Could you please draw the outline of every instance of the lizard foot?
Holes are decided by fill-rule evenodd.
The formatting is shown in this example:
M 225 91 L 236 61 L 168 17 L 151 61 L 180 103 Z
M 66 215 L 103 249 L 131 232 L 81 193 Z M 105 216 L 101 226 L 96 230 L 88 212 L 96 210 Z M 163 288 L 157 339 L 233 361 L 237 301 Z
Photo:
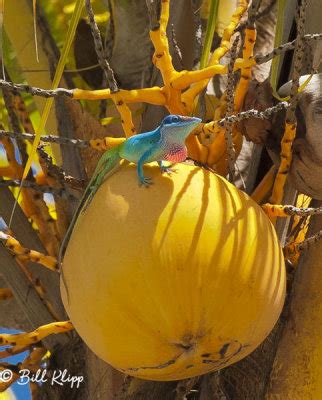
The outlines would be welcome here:
M 139 178 L 139 185 L 142 186 L 142 185 L 146 187 L 147 188 L 151 185 L 153 184 L 153 180 L 151 178 L 141 177 L 143 178 Z
M 161 168 L 161 174 L 168 173 L 166 174 L 171 175 L 172 173 L 176 173 L 177 171 L 177 170 L 170 167 L 167 167 L 163 166 L 159 168 Z

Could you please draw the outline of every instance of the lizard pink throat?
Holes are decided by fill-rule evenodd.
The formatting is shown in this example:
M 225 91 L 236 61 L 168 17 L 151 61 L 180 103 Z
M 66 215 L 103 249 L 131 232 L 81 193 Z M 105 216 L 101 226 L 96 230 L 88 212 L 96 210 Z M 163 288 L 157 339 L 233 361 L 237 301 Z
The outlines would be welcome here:
M 184 147 L 180 147 L 180 149 L 176 148 L 171 149 L 170 148 L 168 153 L 164 158 L 164 160 L 174 162 L 180 162 L 184 161 L 187 157 L 187 149 Z

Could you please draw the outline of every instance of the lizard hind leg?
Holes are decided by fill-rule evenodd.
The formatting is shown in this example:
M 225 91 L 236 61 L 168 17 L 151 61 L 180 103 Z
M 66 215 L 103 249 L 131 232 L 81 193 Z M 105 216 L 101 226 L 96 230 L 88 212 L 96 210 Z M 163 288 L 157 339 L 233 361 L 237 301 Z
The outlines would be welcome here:
M 172 168 L 172 163 L 170 166 L 166 166 L 164 163 L 164 161 L 160 160 L 162 161 L 158 161 L 159 167 L 160 165 L 161 174 L 166 173 L 169 175 L 173 174 L 171 173 L 176 173 L 176 169 Z

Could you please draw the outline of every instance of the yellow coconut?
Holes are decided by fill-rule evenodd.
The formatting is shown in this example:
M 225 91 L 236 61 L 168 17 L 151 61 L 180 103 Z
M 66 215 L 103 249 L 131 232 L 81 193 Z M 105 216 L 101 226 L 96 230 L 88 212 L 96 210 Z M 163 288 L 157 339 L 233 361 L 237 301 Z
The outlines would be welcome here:
M 282 309 L 285 293 L 285 272 L 282 252 L 273 227 L 261 208 L 246 195 L 221 177 L 196 167 L 181 164 L 176 166 L 177 172 L 170 177 L 161 175 L 157 166 L 149 165 L 144 168 L 146 176 L 154 178 L 154 185 L 148 189 L 138 187 L 135 166 L 124 166 L 104 182 L 86 211 L 79 217 L 66 252 L 63 265 L 69 296 L 61 282 L 62 297 L 66 309 L 78 333 L 92 350 L 101 358 L 124 373 L 150 380 L 170 380 L 183 379 L 223 368 L 243 358 L 255 349 L 271 331 Z

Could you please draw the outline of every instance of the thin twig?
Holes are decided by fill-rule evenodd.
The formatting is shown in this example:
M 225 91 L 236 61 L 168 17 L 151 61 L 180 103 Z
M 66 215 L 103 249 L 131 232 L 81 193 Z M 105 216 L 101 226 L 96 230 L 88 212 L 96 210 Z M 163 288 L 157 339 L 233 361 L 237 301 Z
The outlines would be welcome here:
M 18 133 L 15 143 L 17 145 L 19 154 L 23 165 L 25 164 L 27 159 L 26 144 L 23 140 L 19 139 L 19 135 L 21 131 L 20 122 L 15 111 L 13 103 L 14 94 L 6 88 L 2 88 L 3 98 L 6 108 L 8 114 L 9 122 L 9 127 L 14 131 Z M 22 172 L 20 164 L 17 163 L 17 157 L 14 143 L 10 141 L 10 144 L 6 142 L 5 148 L 6 154 L 9 164 L 15 171 L 15 177 L 19 177 Z M 30 170 L 28 177 L 29 179 L 34 180 Z M 10 147 L 13 153 L 10 157 Z M 2 130 L 3 128 L 2 124 L 1 126 Z M 24 192 L 24 197 L 26 194 Z
M 269 53 L 265 55 L 259 54 L 254 56 L 254 58 L 257 64 L 262 64 L 269 61 L 274 58 L 274 57 L 283 53 L 287 51 L 292 50 L 295 48 L 295 43 L 296 39 L 293 40 L 293 41 L 283 44 L 278 47 L 274 49 Z M 319 33 L 315 34 L 307 34 L 302 37 L 304 41 L 312 41 L 321 40 L 322 38 L 322 33 Z
M 199 115 L 202 120 L 205 120 L 206 118 L 207 111 L 206 102 L 206 97 L 207 87 L 205 87 L 202 91 L 199 96 Z
M 299 243 L 291 243 L 285 246 L 283 250 L 286 258 L 289 258 L 297 254 L 302 253 L 308 250 L 309 247 L 314 244 L 321 240 L 322 240 L 322 230 L 321 230 L 312 236 Z
M 116 93 L 119 89 L 115 79 L 114 73 L 111 67 L 106 58 L 104 50 L 103 43 L 99 29 L 95 20 L 94 12 L 93 11 L 90 0 L 85 0 L 85 4 L 89 19 L 89 21 L 94 41 L 95 48 L 99 63 L 106 77 L 111 93 Z
M 290 106 L 287 110 L 286 115 L 286 122 L 292 123 L 296 123 L 296 117 L 295 113 L 296 107 L 298 100 L 299 95 L 298 91 L 300 83 L 299 82 L 301 74 L 302 60 L 304 52 L 304 42 L 302 38 L 304 34 L 305 28 L 305 12 L 307 4 L 307 0 L 302 0 L 299 10 L 299 14 L 297 24 L 297 36 L 295 40 L 294 63 L 292 75 L 292 83 L 290 91 Z
M 275 113 L 277 113 L 284 109 L 286 109 L 290 106 L 288 102 L 282 101 L 284 102 L 280 102 L 276 105 L 268 108 L 263 111 L 259 111 L 255 109 L 246 110 L 235 114 L 227 116 L 219 120 L 213 122 L 213 124 L 217 124 L 221 126 L 224 126 L 226 122 L 237 122 L 241 121 L 245 119 L 253 118 L 262 119 L 268 119 Z
M 12 91 L 8 90 L 8 88 L 3 87 L 2 90 L 3 98 L 5 106 L 7 110 L 10 127 L 12 129 L 16 132 L 21 132 L 19 119 L 18 118 L 15 112 L 13 104 L 13 95 Z
M 278 205 L 272 204 L 267 203 L 263 205 L 262 206 L 263 210 L 267 213 L 267 215 L 275 217 L 283 217 L 294 216 L 294 215 L 302 217 L 307 217 L 315 215 L 319 215 L 322 214 L 322 207 L 314 208 L 310 207 L 306 208 L 297 207 L 290 205 L 282 205 L 276 204 Z
M 14 106 L 14 99 L 17 95 L 19 97 L 20 95 L 11 91 L 7 88 L 2 87 L 2 90 L 4 102 L 7 110 L 10 124 L 10 128 L 17 133 L 21 133 L 21 128 L 19 119 L 16 113 L 16 110 Z M 27 162 L 28 154 L 27 156 L 26 146 L 25 142 L 18 136 L 16 139 L 16 143 L 18 147 L 23 166 Z M 6 76 L 9 76 L 6 70 Z
M 231 56 L 230 61 L 228 67 L 227 86 L 226 93 L 226 111 L 228 115 L 234 111 L 234 98 L 235 82 L 234 67 L 235 61 L 237 57 L 237 50 L 240 37 L 239 38 L 239 34 L 235 39 L 232 45 L 231 50 Z M 235 152 L 232 134 L 233 126 L 233 122 L 225 121 L 225 138 L 227 150 L 228 162 L 229 178 L 230 182 L 234 182 L 235 168 Z
M 46 143 L 54 143 L 62 145 L 70 145 L 75 146 L 81 148 L 88 148 L 90 145 L 88 140 L 74 139 L 52 135 L 43 135 L 45 136 L 41 136 L 41 142 Z M 28 133 L 21 133 L 2 130 L 0 130 L 0 138 L 3 137 L 8 137 L 16 139 L 22 139 L 33 140 L 35 136 L 34 134 Z
M 255 109 L 246 110 L 232 115 L 226 116 L 219 120 L 214 121 L 210 124 L 216 124 L 222 126 L 224 126 L 226 122 L 239 122 L 245 119 L 253 118 L 264 119 L 270 118 L 273 114 L 278 112 L 289 107 L 289 102 L 281 102 L 276 105 L 271 107 L 270 107 L 263 111 L 259 111 Z M 73 139 L 66 137 L 57 136 L 53 135 L 45 135 L 41 137 L 41 143 L 54 143 L 62 145 L 70 145 L 75 146 L 79 148 L 86 148 L 90 147 L 90 142 L 87 140 L 77 139 Z M 34 135 L 30 133 L 22 133 L 0 130 L 0 137 L 8 137 L 16 139 L 23 139 L 32 140 L 34 139 Z
M 65 96 L 73 98 L 73 90 L 62 88 L 58 88 L 54 90 L 38 88 L 39 87 L 33 87 L 26 84 L 18 84 L 14 83 L 1 79 L 0 80 L 0 87 L 5 87 L 11 90 L 21 92 L 29 93 L 33 95 L 47 98 L 52 97 Z M 270 60 L 276 56 L 286 51 L 294 49 L 295 45 L 295 39 L 293 41 L 282 45 L 275 49 L 271 52 L 265 55 L 260 54 L 253 56 L 257 64 L 261 64 L 266 62 Z M 322 33 L 317 34 L 308 34 L 303 36 L 303 40 L 318 40 L 322 39 Z
M 283 208 L 285 212 L 286 213 L 291 216 L 292 215 L 302 216 L 305 217 L 322 214 L 322 207 L 314 208 L 310 207 L 306 208 L 299 208 L 294 206 L 288 205 L 289 206 L 284 206 Z
M 299 97 L 299 90 L 302 62 L 304 51 L 304 41 L 302 38 L 304 34 L 305 24 L 305 12 L 307 4 L 307 0 L 302 0 L 299 11 L 299 16 L 297 22 L 297 36 L 295 41 L 294 62 L 292 74 L 292 82 L 290 92 L 290 107 L 286 110 L 285 125 L 284 133 L 281 141 L 280 162 L 279 168 L 275 180 L 271 196 L 268 202 L 275 204 L 279 204 L 283 201 L 285 183 L 289 172 L 292 160 L 292 145 L 296 135 L 296 128 L 297 122 L 296 113 L 296 109 Z
M 48 90 L 30 86 L 26 84 L 18 84 L 10 82 L 0 79 L 0 87 L 4 87 L 15 91 L 22 92 L 30 93 L 30 94 L 38 96 L 47 98 L 52 97 L 64 96 L 73 97 L 73 92 L 74 91 L 63 88 L 58 88 L 54 90 Z
M 39 146 L 37 150 L 41 158 L 44 162 L 47 168 L 47 173 L 49 177 L 54 177 L 59 183 L 63 188 L 67 184 L 75 189 L 84 189 L 85 181 L 80 179 L 75 178 L 66 174 L 61 167 L 53 163 L 53 159 L 43 148 L 43 146 Z
M 266 7 L 256 13 L 255 17 L 255 21 L 257 21 L 261 18 L 269 14 L 275 5 L 276 4 L 276 0 L 272 0 Z M 236 34 L 238 32 L 240 32 L 246 28 L 247 26 L 248 21 L 246 21 L 238 25 L 238 26 L 235 30 Z
M 30 188 L 34 190 L 38 191 L 42 193 L 50 193 L 56 196 L 60 196 L 65 198 L 68 200 L 75 200 L 76 197 L 72 194 L 66 192 L 65 188 L 57 189 L 53 188 L 47 185 L 39 185 L 33 182 L 27 181 L 29 180 L 24 180 L 22 183 L 22 187 L 26 188 Z M 20 180 L 16 180 L 10 179 L 7 180 L 0 178 L 0 187 L 20 187 L 21 183 L 21 181 Z
M 296 246 L 299 252 L 303 252 L 307 250 L 312 244 L 316 243 L 320 240 L 322 239 L 322 230 L 321 230 L 311 237 L 307 238 L 307 239 L 300 243 Z
M 297 239 L 298 241 L 299 234 L 302 232 L 304 232 L 308 226 L 309 222 L 308 216 L 302 217 L 304 216 L 300 216 L 297 223 L 295 223 L 295 226 L 293 225 L 291 230 L 287 236 L 286 244 L 287 243 L 293 243 L 293 245 L 296 243 L 294 243 Z

